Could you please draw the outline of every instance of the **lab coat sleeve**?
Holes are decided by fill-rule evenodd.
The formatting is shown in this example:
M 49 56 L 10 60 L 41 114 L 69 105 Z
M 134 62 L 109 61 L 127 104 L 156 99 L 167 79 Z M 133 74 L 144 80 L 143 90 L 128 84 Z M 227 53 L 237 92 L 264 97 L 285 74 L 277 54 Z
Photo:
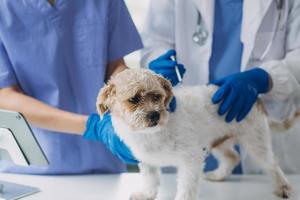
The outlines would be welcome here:
M 108 61 L 114 61 L 121 58 L 134 51 L 143 48 L 142 41 L 135 25 L 123 0 L 110 0 L 110 4 L 108 20 Z
M 8 87 L 14 85 L 18 84 L 17 83 L 16 75 L 15 74 L 13 68 L 6 50 L 5 47 L 0 38 L 0 88 L 3 88 Z
M 175 48 L 175 9 L 174 11 L 175 1 L 173 0 L 151 0 L 146 19 L 142 36 L 143 41 L 144 45 L 144 48 L 141 53 L 141 67 L 147 67 L 150 62 L 154 59 L 158 57 L 167 51 Z
M 289 15 L 287 23 L 286 52 L 287 51 L 285 58 L 281 60 L 274 60 L 265 62 L 262 64 L 262 68 L 267 71 L 272 79 L 273 84 L 273 88 L 270 92 L 263 96 L 263 99 L 267 101 L 269 105 L 277 102 L 286 103 L 286 105 L 292 107 L 288 109 L 284 108 L 290 112 L 286 115 L 292 116 L 300 106 L 300 14 L 300 1 L 296 0 L 291 2 L 291 6 L 289 11 Z

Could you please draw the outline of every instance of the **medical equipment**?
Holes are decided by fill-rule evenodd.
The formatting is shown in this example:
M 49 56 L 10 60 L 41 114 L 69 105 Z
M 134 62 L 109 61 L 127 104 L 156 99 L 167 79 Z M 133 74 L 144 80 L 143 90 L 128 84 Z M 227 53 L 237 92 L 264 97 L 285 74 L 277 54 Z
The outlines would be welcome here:
M 272 46 L 272 45 L 274 41 L 275 36 L 277 32 L 276 30 L 277 30 L 279 26 L 282 13 L 283 7 L 283 0 L 276 0 L 277 8 L 278 12 L 279 12 L 276 22 L 274 26 L 274 28 L 272 32 L 272 36 L 266 48 L 262 54 L 262 57 L 261 55 L 260 60 L 264 60 L 264 59 Z
M 175 69 L 176 73 L 179 83 L 182 83 L 182 78 L 177 65 L 176 64 Z M 173 55 L 170 57 L 172 61 L 177 62 L 176 57 Z
M 205 43 L 208 37 L 208 33 L 202 21 L 203 21 L 202 18 L 201 14 L 198 10 L 197 12 L 197 16 L 198 14 L 197 19 L 196 30 L 192 37 L 192 38 L 194 42 L 195 43 L 201 46 L 203 46 Z
M 17 112 L 12 111 L 0 110 L 0 128 L 8 129 L 12 134 L 14 138 L 22 152 L 25 158 L 26 162 L 27 163 L 20 164 L 26 166 L 32 165 L 47 166 L 49 163 L 43 151 L 39 145 L 26 120 L 22 114 Z M 2 146 L 1 141 L 1 137 L 0 139 L 0 147 Z M 4 137 L 2 133 L 2 137 Z
M 168 50 L 168 51 L 157 58 L 151 61 L 148 65 L 149 69 L 156 73 L 161 75 L 165 78 L 169 80 L 171 82 L 172 86 L 176 86 L 179 83 L 183 76 L 186 71 L 186 70 L 183 65 L 177 62 L 176 59 L 176 51 L 173 49 Z
M 25 119 L 21 113 L 3 110 L 0 110 L 0 159 L 5 160 L 12 160 L 16 165 L 23 166 L 35 165 L 38 166 L 47 166 L 49 163 L 44 153 L 35 138 L 28 124 Z M 22 185 L 0 181 L 0 199 L 11 200 L 19 199 L 26 196 L 39 192 L 38 188 Z

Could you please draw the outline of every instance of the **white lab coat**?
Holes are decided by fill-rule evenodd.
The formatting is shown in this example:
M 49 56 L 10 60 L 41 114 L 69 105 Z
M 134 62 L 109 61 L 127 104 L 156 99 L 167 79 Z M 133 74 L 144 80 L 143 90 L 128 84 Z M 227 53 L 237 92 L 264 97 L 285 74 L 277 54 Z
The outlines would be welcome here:
M 283 6 L 281 10 L 278 9 L 276 0 L 244 0 L 241 39 L 244 46 L 241 69 L 243 71 L 249 68 L 257 66 L 261 67 L 269 73 L 273 81 L 273 87 L 272 91 L 261 97 L 265 103 L 265 106 L 270 117 L 279 120 L 283 120 L 294 115 L 296 111 L 300 106 L 300 0 L 283 0 Z M 207 84 L 209 75 L 209 60 L 211 55 L 212 43 L 212 36 L 214 24 L 214 0 L 151 0 L 148 15 L 145 26 L 145 29 L 142 34 L 145 48 L 142 52 L 141 66 L 147 66 L 150 61 L 170 49 L 176 49 L 178 61 L 184 64 L 187 69 L 184 79 L 184 84 Z M 280 164 L 287 173 L 300 173 L 300 124 L 300 120 L 289 130 L 279 134 L 273 133 L 274 150 Z M 197 22 L 197 9 L 201 14 L 209 36 L 204 46 L 199 46 L 193 42 L 192 37 L 195 31 Z M 242 160 L 243 168 L 245 173 L 258 173 L 260 171 L 248 156 L 242 152 Z M 262 56 L 266 50 L 266 56 Z M 273 39 L 272 46 L 269 45 Z

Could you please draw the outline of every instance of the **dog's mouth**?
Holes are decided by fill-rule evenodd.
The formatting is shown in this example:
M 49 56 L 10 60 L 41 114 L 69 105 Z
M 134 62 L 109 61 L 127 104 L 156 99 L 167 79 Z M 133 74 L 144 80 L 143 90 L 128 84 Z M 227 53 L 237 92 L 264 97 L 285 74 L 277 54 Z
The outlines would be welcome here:
M 166 112 L 160 111 L 154 111 L 146 113 L 141 113 L 141 115 L 139 115 L 137 114 L 132 117 L 129 124 L 132 129 L 138 131 L 145 129 L 150 129 L 159 127 L 163 126 L 167 123 L 168 117 Z M 124 120 L 126 121 L 125 118 Z
M 158 121 L 150 121 L 148 125 L 148 127 L 154 127 L 158 125 L 159 124 Z

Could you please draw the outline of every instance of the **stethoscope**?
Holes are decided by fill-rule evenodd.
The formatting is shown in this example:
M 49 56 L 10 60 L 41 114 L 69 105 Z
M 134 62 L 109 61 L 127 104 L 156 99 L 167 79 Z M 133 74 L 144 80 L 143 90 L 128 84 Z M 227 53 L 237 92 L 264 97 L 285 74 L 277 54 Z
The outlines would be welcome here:
M 202 17 L 201 13 L 197 10 L 197 16 L 198 14 L 197 19 L 196 30 L 192 37 L 193 42 L 201 46 L 203 46 L 205 43 L 208 37 L 208 32 L 204 25 L 202 18 Z
M 200 45 L 198 46 L 203 46 L 206 42 L 208 38 L 208 32 L 203 22 L 201 13 L 197 10 L 197 20 L 196 29 L 192 37 L 192 39 L 194 43 Z M 272 45 L 275 35 L 276 29 L 278 28 L 281 16 L 281 11 L 283 7 L 283 0 L 276 0 L 277 8 L 279 11 L 279 13 L 275 29 L 271 40 L 269 44 L 265 50 L 262 56 L 263 57 L 265 57 L 267 53 L 270 49 Z

